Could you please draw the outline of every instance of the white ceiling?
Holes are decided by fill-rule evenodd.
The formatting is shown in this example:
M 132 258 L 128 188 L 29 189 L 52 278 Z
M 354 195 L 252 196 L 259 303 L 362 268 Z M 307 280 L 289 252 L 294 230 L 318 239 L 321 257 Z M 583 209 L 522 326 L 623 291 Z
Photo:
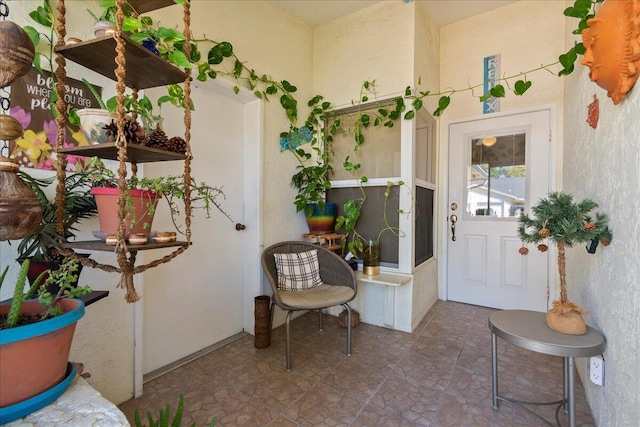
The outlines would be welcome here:
M 371 6 L 382 1 L 407 1 L 403 0 L 270 0 L 273 4 L 299 19 L 312 25 L 322 24 Z M 426 3 L 429 11 L 438 24 L 442 26 L 482 13 L 505 6 L 519 0 L 415 0 Z

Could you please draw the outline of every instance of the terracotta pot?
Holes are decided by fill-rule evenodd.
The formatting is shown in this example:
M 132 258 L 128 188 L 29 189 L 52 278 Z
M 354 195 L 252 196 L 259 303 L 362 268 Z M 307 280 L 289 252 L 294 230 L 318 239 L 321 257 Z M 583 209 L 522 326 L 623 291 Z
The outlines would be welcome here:
M 77 299 L 63 299 L 58 304 L 64 309 L 64 314 L 36 323 L 4 330 L 0 335 L 0 408 L 4 407 L 23 401 L 39 394 L 55 386 L 65 378 L 67 371 L 67 364 L 72 340 L 77 322 L 84 314 L 84 303 Z M 37 314 L 42 312 L 42 308 L 38 301 L 28 301 L 23 304 L 22 313 Z M 10 305 L 6 304 L 0 306 L 0 313 L 8 313 Z
M 132 233 L 143 233 L 149 235 L 156 207 L 160 195 L 146 191 L 138 190 L 130 190 L 133 206 L 133 216 L 130 211 L 125 218 L 125 237 Z M 119 220 L 118 215 L 118 202 L 119 192 L 117 188 L 94 187 L 90 192 L 95 196 L 100 226 L 100 233 L 105 237 L 109 234 L 116 234 L 118 229 Z M 132 218 L 135 220 L 134 226 L 131 227 Z

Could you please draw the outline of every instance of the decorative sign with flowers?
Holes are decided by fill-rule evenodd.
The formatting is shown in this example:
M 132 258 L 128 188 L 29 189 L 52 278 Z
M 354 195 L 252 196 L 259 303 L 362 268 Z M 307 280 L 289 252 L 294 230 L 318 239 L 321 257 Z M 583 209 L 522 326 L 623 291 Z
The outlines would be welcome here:
M 11 156 L 17 160 L 21 166 L 42 169 L 53 169 L 53 163 L 56 157 L 55 148 L 57 144 L 57 129 L 50 104 L 52 100 L 51 96 L 54 91 L 53 80 L 50 73 L 45 70 L 42 75 L 33 67 L 26 75 L 15 80 L 11 86 L 11 104 L 10 115 L 19 121 L 24 131 L 21 137 L 12 142 L 10 146 Z M 83 82 L 67 77 L 66 81 L 65 96 L 68 112 L 72 109 L 89 108 L 95 108 L 99 105 L 98 101 Z M 63 138 L 63 147 L 69 147 L 89 145 L 78 127 L 67 123 Z M 67 171 L 78 172 L 88 169 L 91 165 L 90 159 L 84 157 L 68 155 L 67 159 L 68 163 Z M 98 94 L 102 93 L 102 88 L 94 85 Z

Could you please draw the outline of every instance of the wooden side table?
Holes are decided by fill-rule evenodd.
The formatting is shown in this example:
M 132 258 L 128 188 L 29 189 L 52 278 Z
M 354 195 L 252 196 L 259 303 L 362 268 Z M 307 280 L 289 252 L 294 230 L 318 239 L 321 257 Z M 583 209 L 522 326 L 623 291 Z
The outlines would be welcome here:
M 522 405 L 559 405 L 556 414 L 556 422 L 560 426 L 558 414 L 561 406 L 564 406 L 564 411 L 568 414 L 570 427 L 575 427 L 576 423 L 575 400 L 575 357 L 588 357 L 603 353 L 605 346 L 605 341 L 603 335 L 591 327 L 587 327 L 587 333 L 583 335 L 569 335 L 556 332 L 547 327 L 545 319 L 545 313 L 523 310 L 505 310 L 491 313 L 488 324 L 492 334 L 492 372 L 493 408 L 497 410 L 499 400 L 509 402 L 519 406 L 550 424 L 536 413 Z M 521 401 L 499 395 L 498 388 L 498 372 L 497 341 L 498 337 L 509 343 L 525 349 L 549 355 L 560 356 L 564 358 L 563 381 L 564 388 L 563 399 L 553 402 L 529 402 Z
M 342 248 L 340 242 L 344 234 L 339 233 L 317 234 L 306 233 L 301 235 L 303 239 L 308 239 L 312 243 L 314 243 L 333 251 Z

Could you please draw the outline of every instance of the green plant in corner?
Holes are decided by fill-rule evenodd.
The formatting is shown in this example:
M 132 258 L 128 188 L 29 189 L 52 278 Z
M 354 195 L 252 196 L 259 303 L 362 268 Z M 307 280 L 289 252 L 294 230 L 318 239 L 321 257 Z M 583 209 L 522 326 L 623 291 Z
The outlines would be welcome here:
M 184 394 L 180 394 L 178 407 L 172 419 L 171 412 L 171 408 L 168 403 L 164 409 L 160 408 L 159 411 L 159 415 L 156 419 L 150 411 L 147 414 L 147 419 L 149 422 L 149 427 L 178 427 L 182 426 L 182 420 L 184 409 Z M 136 409 L 134 417 L 135 427 L 147 427 L 147 425 L 142 423 L 138 409 Z M 218 418 L 214 417 L 209 425 L 209 427 L 215 426 Z M 197 423 L 193 422 L 190 426 L 195 427 Z

